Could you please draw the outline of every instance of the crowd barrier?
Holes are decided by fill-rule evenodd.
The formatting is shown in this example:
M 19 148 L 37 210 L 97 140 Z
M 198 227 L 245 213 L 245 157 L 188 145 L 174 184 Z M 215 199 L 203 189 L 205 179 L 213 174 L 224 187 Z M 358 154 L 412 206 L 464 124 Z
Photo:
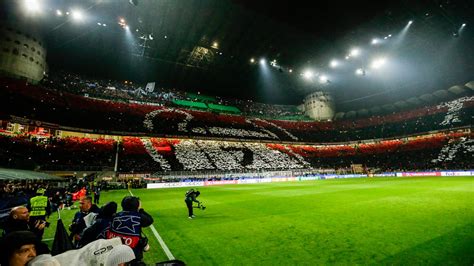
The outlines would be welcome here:
M 465 171 L 438 171 L 416 172 L 383 173 L 370 175 L 364 174 L 346 174 L 342 175 L 334 174 L 317 175 L 307 176 L 285 177 L 278 177 L 256 178 L 236 180 L 208 181 L 184 182 L 147 183 L 147 189 L 164 188 L 187 187 L 198 187 L 219 185 L 238 184 L 251 184 L 264 183 L 283 182 L 300 181 L 315 180 L 336 179 L 355 178 L 378 177 L 410 177 L 433 176 L 474 176 L 474 170 L 467 170 Z

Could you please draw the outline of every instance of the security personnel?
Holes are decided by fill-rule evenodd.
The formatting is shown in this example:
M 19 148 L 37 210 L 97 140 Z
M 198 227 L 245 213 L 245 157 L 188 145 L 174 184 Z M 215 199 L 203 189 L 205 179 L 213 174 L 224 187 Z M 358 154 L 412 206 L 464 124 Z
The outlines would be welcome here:
M 49 217 L 51 213 L 51 209 L 49 199 L 44 195 L 47 189 L 42 188 L 38 188 L 36 192 L 36 196 L 31 198 L 30 198 L 29 202 L 27 206 L 29 213 L 30 218 L 29 219 L 30 226 L 33 228 L 39 223 L 49 225 L 46 221 L 46 217 Z M 39 239 L 43 237 L 44 230 L 41 230 L 38 234 Z

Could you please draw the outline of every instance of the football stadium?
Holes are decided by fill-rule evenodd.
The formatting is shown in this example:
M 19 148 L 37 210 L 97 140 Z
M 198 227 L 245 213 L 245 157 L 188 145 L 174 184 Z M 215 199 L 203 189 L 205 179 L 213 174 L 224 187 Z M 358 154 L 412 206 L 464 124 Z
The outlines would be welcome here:
M 307 1 L 230 0 L 4 0 L 0 4 L 0 265 L 307 265 L 474 265 L 474 135 L 472 123 L 474 112 L 474 1 Z

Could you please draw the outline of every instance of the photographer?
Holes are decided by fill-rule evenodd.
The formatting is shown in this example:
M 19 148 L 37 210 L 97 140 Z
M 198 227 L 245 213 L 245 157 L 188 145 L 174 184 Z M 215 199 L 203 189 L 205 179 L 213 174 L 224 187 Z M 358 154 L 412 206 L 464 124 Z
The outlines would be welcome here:
M 23 206 L 18 206 L 11 210 L 7 219 L 3 226 L 4 231 L 4 235 L 14 232 L 19 231 L 29 231 L 34 233 L 40 241 L 43 232 L 45 227 L 49 225 L 47 222 L 38 220 L 34 221 L 34 223 L 30 223 L 30 216 L 29 212 L 27 208 Z
M 109 230 L 107 233 L 107 238 L 110 239 L 116 237 L 120 237 L 126 245 L 130 246 L 133 250 L 136 258 L 135 262 L 140 261 L 143 257 L 143 251 L 149 250 L 148 239 L 142 235 L 142 228 L 152 225 L 154 221 L 152 217 L 141 208 L 141 203 L 138 197 L 130 196 L 125 196 L 122 201 L 121 204 L 123 211 L 117 213 L 113 219 Z
M 197 208 L 201 208 L 203 211 L 206 207 L 201 204 L 201 202 L 196 199 L 200 194 L 200 192 L 198 191 L 194 191 L 194 189 L 190 189 L 190 190 L 186 192 L 185 197 L 185 201 L 188 211 L 188 217 L 189 219 L 193 219 L 195 216 L 193 213 L 193 202 L 199 203 L 198 204 Z

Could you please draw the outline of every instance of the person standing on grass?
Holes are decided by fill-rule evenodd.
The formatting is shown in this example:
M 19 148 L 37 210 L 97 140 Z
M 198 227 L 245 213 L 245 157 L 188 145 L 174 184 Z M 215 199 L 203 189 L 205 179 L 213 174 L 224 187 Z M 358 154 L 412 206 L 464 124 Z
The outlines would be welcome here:
M 94 185 L 94 204 L 98 204 L 97 205 L 99 204 L 101 189 L 100 186 L 96 185 L 95 187 Z
M 199 205 L 200 203 L 196 198 L 197 195 L 193 188 L 187 191 L 185 195 L 185 201 L 188 211 L 188 217 L 189 219 L 193 219 L 195 216 L 193 213 L 193 202 L 197 202 Z

